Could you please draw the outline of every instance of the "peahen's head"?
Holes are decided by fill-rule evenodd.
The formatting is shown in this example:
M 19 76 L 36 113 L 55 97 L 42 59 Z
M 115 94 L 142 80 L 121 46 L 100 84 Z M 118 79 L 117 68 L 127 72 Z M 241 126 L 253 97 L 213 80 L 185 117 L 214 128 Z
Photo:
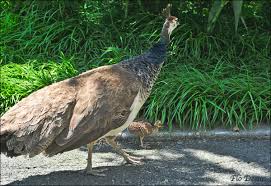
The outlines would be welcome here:
M 164 24 L 164 25 L 168 31 L 169 35 L 171 35 L 172 31 L 179 25 L 178 20 L 178 18 L 174 16 L 169 16 L 171 17 L 166 18 L 166 20 Z
M 161 39 L 163 39 L 168 42 L 170 41 L 170 36 L 173 30 L 179 25 L 178 20 L 178 18 L 174 16 L 171 16 L 170 12 L 171 4 L 168 4 L 166 8 L 163 10 L 163 14 L 166 18 L 161 34 Z

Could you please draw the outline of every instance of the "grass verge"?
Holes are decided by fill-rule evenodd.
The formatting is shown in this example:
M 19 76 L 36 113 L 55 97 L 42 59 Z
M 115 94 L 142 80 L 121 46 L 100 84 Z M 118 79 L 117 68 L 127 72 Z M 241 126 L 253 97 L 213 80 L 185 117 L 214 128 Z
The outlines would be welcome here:
M 194 19 L 186 17 L 184 22 L 175 30 L 169 48 L 168 58 L 150 97 L 139 114 L 153 121 L 160 118 L 167 125 L 170 130 L 176 127 L 197 129 L 201 128 L 206 129 L 221 126 L 232 127 L 237 125 L 241 128 L 252 128 L 261 121 L 270 121 L 271 107 L 270 48 L 271 37 L 269 33 L 261 27 L 255 27 L 248 25 L 248 30 L 240 29 L 237 35 L 233 33 L 230 22 L 222 19 L 217 24 L 217 32 L 211 35 L 206 34 L 198 23 Z M 1 115 L 9 108 L 21 99 L 36 90 L 50 84 L 76 75 L 89 69 L 108 64 L 114 64 L 130 56 L 137 55 L 148 49 L 158 38 L 163 20 L 159 17 L 148 12 L 141 12 L 134 16 L 123 18 L 113 12 L 114 6 L 106 6 L 104 12 L 94 7 L 89 6 L 81 13 L 81 17 L 66 18 L 60 15 L 61 9 L 49 9 L 45 11 L 34 7 L 24 7 L 19 14 L 8 10 L 1 12 L 0 48 L 1 62 L 1 82 L 0 107 Z M 87 11 L 89 7 L 93 12 Z

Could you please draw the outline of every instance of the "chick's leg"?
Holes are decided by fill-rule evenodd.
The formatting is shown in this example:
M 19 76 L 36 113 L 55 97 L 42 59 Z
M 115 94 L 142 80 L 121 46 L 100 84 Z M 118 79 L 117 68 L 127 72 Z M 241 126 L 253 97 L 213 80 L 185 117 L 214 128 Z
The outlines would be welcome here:
M 134 164 L 139 164 L 143 163 L 141 161 L 142 158 L 134 156 L 133 156 L 129 154 L 123 150 L 121 149 L 120 145 L 117 144 L 115 140 L 116 137 L 113 137 L 109 136 L 111 137 L 106 137 L 106 140 L 109 145 L 112 146 L 113 149 L 126 160 L 127 163 Z
M 92 165 L 92 155 L 93 147 L 95 143 L 96 142 L 92 142 L 87 145 L 88 151 L 87 168 L 86 166 L 85 172 L 88 174 L 96 176 L 105 176 L 105 174 L 100 173 L 106 170 L 106 169 L 97 170 L 93 170 Z
M 144 136 L 140 136 L 140 147 L 146 149 L 150 148 L 150 146 L 148 145 L 144 145 L 143 142 Z
M 144 148 L 143 139 L 145 138 L 142 136 L 140 136 L 140 145 L 143 149 Z

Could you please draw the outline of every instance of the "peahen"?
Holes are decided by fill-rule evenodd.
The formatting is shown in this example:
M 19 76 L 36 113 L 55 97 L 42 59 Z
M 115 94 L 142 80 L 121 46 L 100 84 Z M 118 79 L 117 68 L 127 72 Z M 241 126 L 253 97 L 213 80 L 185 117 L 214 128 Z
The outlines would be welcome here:
M 88 161 L 86 169 L 87 173 L 95 175 L 103 175 L 92 169 L 92 149 L 94 144 L 98 139 L 105 138 L 108 143 L 129 163 L 140 163 L 140 159 L 130 155 L 121 149 L 119 145 L 114 141 L 117 134 L 125 129 L 133 121 L 141 107 L 150 94 L 153 85 L 165 60 L 166 56 L 167 47 L 170 41 L 170 36 L 172 32 L 178 25 L 177 18 L 170 15 L 170 5 L 165 10 L 167 16 L 161 32 L 160 40 L 151 48 L 146 52 L 141 55 L 122 61 L 117 64 L 105 66 L 90 70 L 75 77 L 58 82 L 34 92 L 20 101 L 6 112 L 1 118 L 0 131 L 1 152 L 11 157 L 22 155 L 28 155 L 32 157 L 41 153 L 47 156 L 51 156 L 78 148 L 83 145 L 88 144 Z

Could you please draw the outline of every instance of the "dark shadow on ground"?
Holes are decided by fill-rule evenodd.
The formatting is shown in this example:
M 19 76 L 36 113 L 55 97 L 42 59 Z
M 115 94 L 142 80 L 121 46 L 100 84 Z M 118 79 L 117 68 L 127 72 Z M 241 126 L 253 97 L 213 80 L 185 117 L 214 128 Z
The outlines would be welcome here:
M 109 166 L 107 171 L 103 172 L 108 176 L 104 177 L 96 177 L 82 173 L 82 170 L 74 171 L 58 171 L 43 175 L 30 176 L 20 181 L 15 181 L 9 184 L 12 185 L 114 185 L 134 184 L 175 185 L 187 185 L 196 184 L 198 185 L 219 183 L 216 177 L 207 176 L 209 172 L 221 173 L 226 175 L 226 181 L 231 183 L 232 176 L 241 174 L 234 169 L 222 167 L 218 164 L 203 160 L 196 156 L 186 149 L 202 150 L 220 155 L 233 157 L 247 163 L 255 162 L 270 171 L 269 157 L 262 157 L 265 156 L 266 147 L 269 152 L 269 147 L 259 145 L 260 141 L 253 141 L 245 144 L 238 140 L 218 141 L 211 142 L 204 140 L 199 141 L 185 141 L 173 142 L 164 148 L 162 143 L 151 143 L 152 149 L 165 149 L 169 154 L 165 153 L 161 153 L 155 154 L 159 159 L 146 159 L 144 164 L 135 166 L 133 165 Z M 270 178 L 262 176 L 251 176 L 247 178 L 248 183 L 254 185 L 270 184 Z M 112 148 L 107 145 L 95 147 L 95 152 L 112 152 Z M 135 143 L 121 144 L 129 149 L 136 148 Z M 255 152 L 250 154 L 250 144 L 252 148 L 259 148 L 259 154 L 255 156 Z M 178 158 L 172 158 L 170 154 L 172 154 L 179 155 Z M 232 184 L 238 184 L 240 183 L 232 181 Z M 245 175 L 241 175 L 243 180 Z M 81 150 L 86 151 L 83 147 Z

